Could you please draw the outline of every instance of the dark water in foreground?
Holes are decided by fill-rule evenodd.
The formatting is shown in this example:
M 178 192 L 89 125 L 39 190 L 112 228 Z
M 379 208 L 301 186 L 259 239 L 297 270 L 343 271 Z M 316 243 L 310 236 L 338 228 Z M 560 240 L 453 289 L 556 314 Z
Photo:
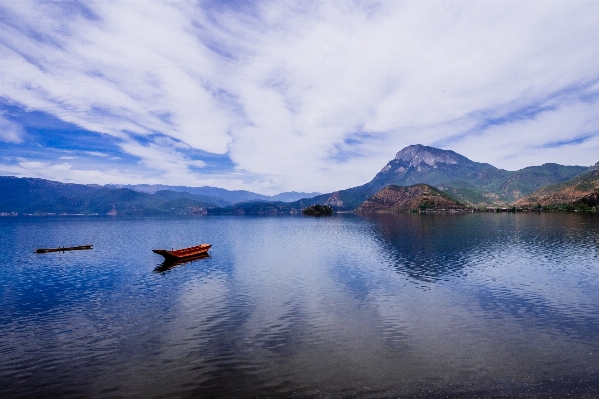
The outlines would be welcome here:
M 36 397 L 166 397 L 540 397 L 599 397 L 599 217 L 573 214 L 468 214 L 464 215 L 406 215 L 365 218 L 338 215 L 330 218 L 288 217 L 115 218 L 105 217 L 0 217 L 0 398 Z M 175 267 L 163 273 L 153 272 L 162 259 L 150 249 L 194 245 L 203 242 L 213 243 L 211 257 Z M 33 248 L 94 243 L 94 250 L 34 255 Z

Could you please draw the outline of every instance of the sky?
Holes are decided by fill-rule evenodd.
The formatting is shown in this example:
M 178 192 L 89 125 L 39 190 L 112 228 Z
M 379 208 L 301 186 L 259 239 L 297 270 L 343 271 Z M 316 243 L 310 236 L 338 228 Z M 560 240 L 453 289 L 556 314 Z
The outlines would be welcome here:
M 599 162 L 599 1 L 232 1 L 138 0 L 65 1 L 4 0 L 0 4 L 0 175 L 42 178 L 72 183 L 213 186 L 272 194 L 287 191 L 330 192 L 367 183 L 404 146 L 422 144 L 458 152 L 468 158 L 509 170 L 550 162 L 587 166 Z

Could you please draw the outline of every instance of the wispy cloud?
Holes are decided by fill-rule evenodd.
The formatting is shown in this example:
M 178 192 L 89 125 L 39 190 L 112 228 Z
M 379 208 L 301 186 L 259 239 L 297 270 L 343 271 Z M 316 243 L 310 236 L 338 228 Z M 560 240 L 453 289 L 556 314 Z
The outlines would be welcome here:
M 11 143 L 18 143 L 22 142 L 25 132 L 23 128 L 18 124 L 12 121 L 7 119 L 0 112 L 0 142 Z
M 595 164 L 599 139 L 595 109 L 599 101 L 599 32 L 596 28 L 599 5 L 593 2 L 440 2 L 338 1 L 292 2 L 136 1 L 51 2 L 27 0 L 9 1 L 0 5 L 0 58 L 0 97 L 5 108 L 14 107 L 26 112 L 39 111 L 70 123 L 110 144 L 112 152 L 97 147 L 93 139 L 77 149 L 114 167 L 112 177 L 120 182 L 132 178 L 148 181 L 205 184 L 209 181 L 230 188 L 242 187 L 269 193 L 287 190 L 327 191 L 365 183 L 403 146 L 416 143 L 443 145 L 478 161 L 487 161 L 508 169 L 544 162 Z M 21 149 L 31 145 L 57 146 L 52 140 L 41 140 L 39 130 L 27 140 L 16 118 L 0 116 L 0 139 Z M 120 167 L 124 164 L 137 171 L 133 177 Z M 81 131 L 67 130 L 75 143 Z M 76 175 L 63 167 L 61 176 Z M 94 157 L 94 151 L 110 157 Z M 81 180 L 93 176 L 79 173 Z
M 559 140 L 545 143 L 540 146 L 542 148 L 547 148 L 560 147 L 572 145 L 579 144 L 583 143 L 597 136 L 597 132 L 592 132 L 594 133 L 589 133 L 573 138 L 565 140 Z

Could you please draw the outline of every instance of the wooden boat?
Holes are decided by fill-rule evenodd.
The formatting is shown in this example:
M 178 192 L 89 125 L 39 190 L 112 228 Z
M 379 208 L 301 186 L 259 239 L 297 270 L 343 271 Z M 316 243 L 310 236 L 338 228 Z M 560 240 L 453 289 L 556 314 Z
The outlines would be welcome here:
M 206 254 L 212 245 L 210 244 L 201 244 L 196 246 L 175 250 L 173 249 L 169 251 L 160 249 L 152 250 L 155 253 L 160 255 L 164 257 L 166 261 L 172 261 L 170 262 L 196 257 L 203 254 Z
M 36 249 L 36 253 L 60 252 L 76 250 L 84 250 L 93 249 L 91 245 L 83 245 L 81 246 L 68 247 L 48 248 L 40 248 Z

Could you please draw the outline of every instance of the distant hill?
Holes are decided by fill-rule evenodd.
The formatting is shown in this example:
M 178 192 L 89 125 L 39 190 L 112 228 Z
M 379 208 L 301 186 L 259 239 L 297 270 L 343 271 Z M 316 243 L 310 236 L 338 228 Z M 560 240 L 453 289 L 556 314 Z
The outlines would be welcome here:
M 429 185 L 423 184 L 408 186 L 403 186 L 391 185 L 384 188 L 368 199 L 356 210 L 359 213 L 386 212 L 396 212 L 436 210 L 465 210 L 467 207 L 445 193 Z
M 588 171 L 589 167 L 579 166 L 564 166 L 553 163 L 529 167 L 516 171 L 509 171 L 497 168 L 489 164 L 475 162 L 455 152 L 421 145 L 411 145 L 398 152 L 395 158 L 387 163 L 373 179 L 364 185 L 315 197 L 313 201 L 331 205 L 338 210 L 355 210 L 364 201 L 384 187 L 389 185 L 408 186 L 422 183 L 434 186 L 462 202 L 477 206 L 507 205 L 546 185 L 561 182 Z
M 297 192 L 283 193 L 269 197 L 245 191 L 230 191 L 211 187 L 199 188 L 194 194 L 184 190 L 194 188 L 181 186 L 176 187 L 159 185 L 151 186 L 140 185 L 145 191 L 121 187 L 116 185 L 106 186 L 72 184 L 34 178 L 20 178 L 9 176 L 0 176 L 0 212 L 27 214 L 95 214 L 148 215 L 219 214 L 290 214 L 301 213 L 301 209 L 313 203 L 290 205 L 290 202 L 283 202 L 305 195 Z M 235 205 L 222 198 L 223 197 L 237 201 L 243 198 L 259 196 L 259 200 L 249 201 Z M 262 198 L 283 198 L 278 201 L 267 201 Z M 180 190 L 162 190 L 165 186 Z M 221 196 L 197 194 L 202 192 Z
M 157 199 L 169 201 L 181 199 L 187 199 L 201 202 L 207 204 L 211 204 L 211 206 L 226 206 L 230 204 L 229 202 L 222 199 L 222 198 L 206 195 L 187 193 L 189 192 L 182 192 L 167 190 L 161 190 L 155 192 L 152 194 L 155 199 Z
M 256 201 L 254 202 L 239 203 L 223 207 L 209 208 L 207 211 L 209 215 L 278 215 L 301 214 L 302 207 L 300 205 L 281 201 L 273 202 Z
M 12 212 L 30 214 L 108 214 L 145 215 L 201 214 L 206 212 L 206 208 L 225 205 L 221 203 L 217 203 L 208 197 L 169 191 L 160 191 L 153 194 L 143 193 L 124 188 L 110 188 L 94 185 L 70 184 L 34 178 L 20 178 L 9 176 L 0 176 L 0 212 Z
M 544 187 L 516 201 L 514 205 L 518 207 L 534 207 L 539 205 L 545 207 L 566 204 L 574 204 L 592 206 L 597 206 L 599 197 L 599 162 L 591 168 L 591 170 L 583 174 L 562 182 Z
M 159 191 L 164 190 L 179 192 L 184 192 L 207 197 L 211 197 L 211 201 L 220 203 L 224 205 L 230 205 L 243 202 L 264 201 L 271 201 L 292 202 L 304 198 L 312 197 L 322 194 L 315 192 L 310 193 L 290 191 L 282 193 L 272 196 L 268 196 L 244 190 L 228 190 L 220 188 L 207 186 L 199 187 L 179 186 L 157 185 L 140 184 L 138 185 L 109 185 L 106 187 L 117 188 L 127 188 L 135 191 L 148 193 L 152 194 Z

